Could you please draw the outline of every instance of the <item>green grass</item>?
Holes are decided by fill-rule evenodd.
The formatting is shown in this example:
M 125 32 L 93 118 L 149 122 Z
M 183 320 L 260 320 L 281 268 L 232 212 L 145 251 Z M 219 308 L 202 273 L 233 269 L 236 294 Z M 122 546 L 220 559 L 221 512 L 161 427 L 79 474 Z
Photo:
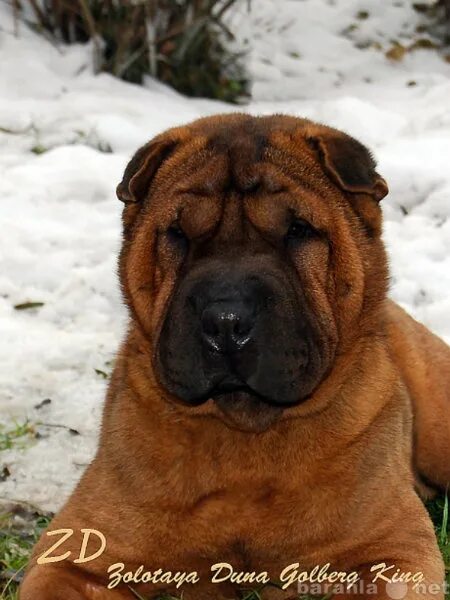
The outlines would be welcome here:
M 8 450 L 14 447 L 25 448 L 30 440 L 36 436 L 35 426 L 27 420 L 23 423 L 14 422 L 12 425 L 7 426 L 1 423 L 0 424 L 0 451 Z
M 25 510 L 13 515 L 12 513 L 0 514 L 0 600 L 16 600 L 18 584 L 23 574 L 24 569 L 29 559 L 31 551 L 43 531 L 49 523 L 49 517 Z
M 34 545 L 44 529 L 48 525 L 50 518 L 25 509 L 18 511 L 15 515 L 11 514 L 0 515 L 0 600 L 17 600 L 17 593 L 18 585 Z M 438 541 L 446 567 L 446 579 L 450 589 L 450 504 L 448 496 L 442 495 L 427 503 L 427 508 L 434 523 Z M 263 600 L 262 588 L 254 590 L 245 590 L 240 593 L 240 600 Z M 146 600 L 134 590 L 132 590 L 137 600 Z M 164 596 L 159 600 L 179 600 L 171 596 Z M 13 436 L 13 442 L 22 436 Z M 445 599 L 450 600 L 450 592 Z
M 428 502 L 427 507 L 434 524 L 440 549 L 443 556 L 446 569 L 446 581 L 448 585 L 448 592 L 446 596 L 446 600 L 450 600 L 450 501 L 448 495 L 442 495 L 432 501 Z

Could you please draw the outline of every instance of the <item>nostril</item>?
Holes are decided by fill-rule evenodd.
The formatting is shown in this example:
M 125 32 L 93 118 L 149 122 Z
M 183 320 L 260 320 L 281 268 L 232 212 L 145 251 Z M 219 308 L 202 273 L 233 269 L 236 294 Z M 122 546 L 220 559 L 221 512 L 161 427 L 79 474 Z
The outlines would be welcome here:
M 217 322 L 210 316 L 203 319 L 203 332 L 208 335 L 210 336 L 214 336 L 215 337 L 220 335 L 220 331 Z
M 241 349 L 250 340 L 250 333 L 253 327 L 254 319 L 251 314 L 246 312 L 244 305 L 233 305 L 231 306 L 227 303 L 216 302 L 206 307 L 202 314 L 201 320 L 202 336 L 208 348 L 218 352 L 223 352 L 237 350 Z
M 239 337 L 242 336 L 247 336 L 250 332 L 252 328 L 252 327 L 249 321 L 246 322 L 245 320 L 239 317 L 238 317 L 234 323 L 232 327 L 232 334 Z

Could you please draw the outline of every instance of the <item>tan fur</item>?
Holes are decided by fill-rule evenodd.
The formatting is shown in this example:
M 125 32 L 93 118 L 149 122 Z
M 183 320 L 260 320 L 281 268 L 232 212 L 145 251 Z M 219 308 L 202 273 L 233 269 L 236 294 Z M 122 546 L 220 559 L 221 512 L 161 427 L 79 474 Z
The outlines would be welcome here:
M 150 182 L 146 180 L 148 164 L 134 179 L 124 212 L 125 238 L 120 265 L 123 288 L 132 316 L 127 337 L 120 351 L 106 401 L 98 453 L 77 488 L 49 529 L 94 527 L 104 533 L 109 544 L 100 559 L 78 566 L 69 561 L 37 567 L 33 560 L 20 593 L 20 600 L 97 600 L 134 597 L 125 586 L 114 592 L 105 590 L 107 566 L 122 561 L 132 571 L 143 565 L 148 569 L 199 571 L 202 583 L 181 589 L 185 600 L 220 600 L 236 597 L 236 586 L 208 584 L 210 565 L 224 561 L 243 571 L 267 570 L 273 579 L 289 564 L 298 562 L 306 569 L 329 563 L 344 571 L 359 570 L 367 579 L 370 566 L 384 561 L 406 571 L 424 571 L 428 581 L 442 583 L 444 573 L 431 522 L 414 488 L 414 479 L 423 477 L 429 487 L 444 487 L 450 483 L 450 349 L 385 297 L 387 283 L 380 211 L 366 189 L 344 190 L 329 175 L 305 140 L 318 135 L 325 145 L 334 130 L 289 117 L 253 118 L 235 114 L 205 119 L 158 137 L 158 148 L 179 147 L 159 165 Z M 207 145 L 213 133 L 235 153 L 236 178 L 244 186 L 263 173 L 263 191 L 249 202 L 248 213 L 259 230 L 278 236 L 283 226 L 280 210 L 291 204 L 330 236 L 334 252 L 331 266 L 326 245 L 312 243 L 295 264 L 302 285 L 312 297 L 334 362 L 331 370 L 308 401 L 288 410 L 264 433 L 247 433 L 228 426 L 211 401 L 196 408 L 180 405 L 161 388 L 152 366 L 159 333 L 177 277 L 177 259 L 154 233 L 169 225 L 177 215 L 177 197 L 184 196 L 183 226 L 198 236 L 224 220 L 215 243 L 236 244 L 243 223 L 229 196 L 225 217 L 216 203 L 225 188 L 224 156 Z M 132 193 L 150 184 L 151 213 L 132 202 Z M 271 139 L 263 160 L 255 159 L 254 131 Z M 171 586 L 135 585 L 137 592 L 153 596 L 164 591 L 181 594 Z M 267 588 L 264 598 L 285 598 L 295 596 Z M 45 534 L 35 550 L 34 561 L 50 544 Z M 79 550 L 80 534 L 75 534 L 63 549 Z M 410 591 L 407 598 L 443 598 L 443 594 L 421 596 Z M 356 214 L 361 215 L 372 236 L 365 236 Z M 384 192 L 384 182 L 377 178 L 375 196 Z M 245 243 L 258 244 L 257 237 L 249 234 Z M 386 600 L 390 597 L 382 588 L 377 597 Z
M 414 410 L 414 460 L 418 475 L 434 487 L 446 488 L 450 481 L 450 407 L 450 362 L 448 346 L 394 303 L 389 303 L 387 313 L 387 322 L 390 345 L 393 357 L 408 391 Z

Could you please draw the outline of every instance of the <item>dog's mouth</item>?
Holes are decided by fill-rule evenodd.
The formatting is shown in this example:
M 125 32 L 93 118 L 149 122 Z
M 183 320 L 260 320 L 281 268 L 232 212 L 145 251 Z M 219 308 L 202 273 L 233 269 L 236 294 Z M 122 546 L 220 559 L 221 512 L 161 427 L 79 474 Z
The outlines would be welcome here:
M 278 420 L 283 411 L 283 406 L 277 405 L 255 391 L 246 384 L 232 384 L 228 383 L 219 385 L 209 394 L 209 398 L 214 402 L 229 425 L 240 430 L 250 432 L 261 432 L 265 431 Z

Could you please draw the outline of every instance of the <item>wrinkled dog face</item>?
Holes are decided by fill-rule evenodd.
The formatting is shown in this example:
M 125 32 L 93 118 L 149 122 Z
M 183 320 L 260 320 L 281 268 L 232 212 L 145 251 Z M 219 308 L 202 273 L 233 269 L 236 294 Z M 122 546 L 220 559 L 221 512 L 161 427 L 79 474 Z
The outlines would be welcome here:
M 124 212 L 125 240 L 121 261 L 122 282 L 128 303 L 146 336 L 152 340 L 152 367 L 162 387 L 179 401 L 194 406 L 213 400 L 224 415 L 243 428 L 258 415 L 257 429 L 267 428 L 285 408 L 307 400 L 332 369 L 336 355 L 357 329 L 362 310 L 369 310 L 384 296 L 384 288 L 373 290 L 366 284 L 373 272 L 384 269 L 384 257 L 379 238 L 380 219 L 377 201 L 387 192 L 383 180 L 376 174 L 371 156 L 359 143 L 338 132 L 289 117 L 258 118 L 238 115 L 205 119 L 160 136 L 139 151 L 129 165 L 117 194 L 127 204 Z M 363 252 L 371 252 L 369 261 Z
M 192 254 L 183 268 L 165 319 L 159 342 L 159 358 L 162 380 L 170 391 L 187 402 L 198 403 L 211 397 L 222 398 L 225 403 L 244 394 L 250 394 L 273 404 L 292 404 L 310 394 L 327 369 L 333 352 L 333 324 L 328 332 L 315 316 L 311 305 L 292 267 L 286 259 L 286 254 L 302 243 L 322 244 L 318 237 L 314 243 L 315 233 L 299 221 L 290 223 L 287 214 L 285 225 L 277 232 L 258 232 L 258 219 L 245 215 L 242 198 L 226 199 L 227 203 L 235 202 L 235 211 L 244 214 L 242 223 L 230 232 L 232 238 L 220 235 L 220 229 L 202 241 L 183 240 L 184 246 L 190 245 Z M 273 235 L 272 243 L 263 238 Z

